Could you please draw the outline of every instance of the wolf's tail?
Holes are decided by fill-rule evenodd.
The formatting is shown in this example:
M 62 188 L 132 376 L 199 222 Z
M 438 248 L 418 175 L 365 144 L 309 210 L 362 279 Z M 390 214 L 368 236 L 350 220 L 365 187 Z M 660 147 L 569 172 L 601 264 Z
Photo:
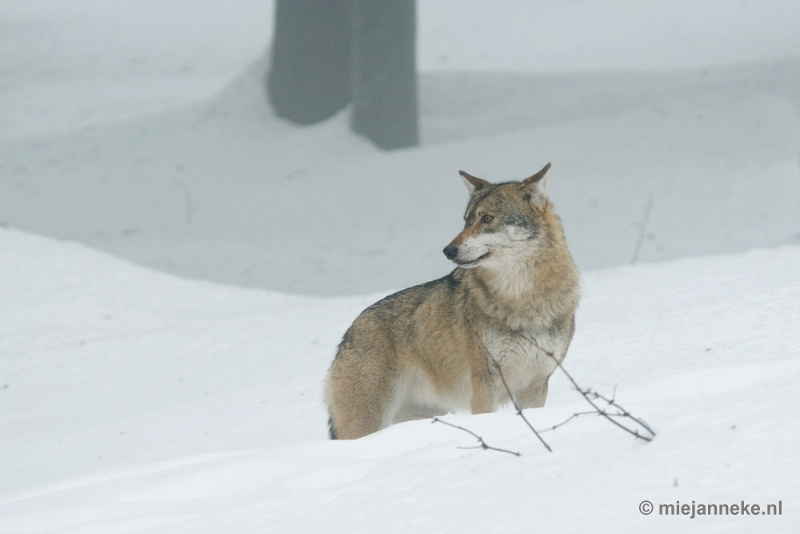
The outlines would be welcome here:
M 328 423 L 329 432 L 329 436 L 331 440 L 336 440 L 338 439 L 335 427 L 334 428 L 333 420 L 331 416 L 329 416 Z

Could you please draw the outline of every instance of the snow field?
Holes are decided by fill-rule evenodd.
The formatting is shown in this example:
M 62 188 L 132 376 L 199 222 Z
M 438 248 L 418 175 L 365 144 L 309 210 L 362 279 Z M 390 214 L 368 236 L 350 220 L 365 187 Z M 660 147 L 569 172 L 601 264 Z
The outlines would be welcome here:
M 489 12 L 478 2 L 429 1 L 419 4 L 419 43 L 422 147 L 385 154 L 349 132 L 347 110 L 323 124 L 299 129 L 275 118 L 263 95 L 273 11 L 270 2 L 239 0 L 221 6 L 213 2 L 98 2 L 94 0 L 35 1 L 0 4 L 0 63 L 4 74 L 0 104 L 0 225 L 81 242 L 161 271 L 230 284 L 315 295 L 360 294 L 415 284 L 443 275 L 451 267 L 439 252 L 457 232 L 465 198 L 457 173 L 460 168 L 493 181 L 522 179 L 552 161 L 551 193 L 582 271 L 630 263 L 647 217 L 639 262 L 800 243 L 800 70 L 798 33 L 792 30 L 796 3 L 782 1 L 759 7 L 725 2 L 656 2 L 646 8 L 621 0 L 592 4 L 494 2 Z
M 595 417 L 583 417 L 543 436 L 555 451 L 548 454 L 511 410 L 482 416 L 455 414 L 446 419 L 476 431 L 491 445 L 520 451 L 522 456 L 458 448 L 475 444 L 469 435 L 425 420 L 401 424 L 354 442 L 328 442 L 320 385 L 341 334 L 358 312 L 381 295 L 328 298 L 299 297 L 185 280 L 141 268 L 73 244 L 6 230 L 0 232 L 0 293 L 10 296 L 0 304 L 2 398 L 0 532 L 205 532 L 420 531 L 524 532 L 536 525 L 547 531 L 579 532 L 588 524 L 629 532 L 644 528 L 657 532 L 692 531 L 787 532 L 793 516 L 798 468 L 792 437 L 798 434 L 800 346 L 796 325 L 800 324 L 800 249 L 792 247 L 587 272 L 577 332 L 565 365 L 580 383 L 617 396 L 619 402 L 652 425 L 659 435 L 647 445 Z M 698 518 L 642 516 L 636 506 L 642 501 L 784 503 L 783 517 L 722 517 Z M 555 375 L 546 408 L 525 411 L 537 429 L 551 426 L 586 406 L 562 376 Z
M 263 95 L 263 60 L 210 102 L 85 132 L 2 142 L 6 155 L 0 166 L 6 179 L 0 182 L 0 224 L 81 242 L 145 265 L 184 276 L 295 293 L 334 295 L 364 293 L 415 284 L 444 275 L 451 267 L 440 251 L 458 233 L 467 196 L 456 171 L 462 169 L 491 181 L 523 179 L 552 161 L 551 196 L 564 223 L 569 246 L 582 271 L 629 263 L 633 257 L 649 195 L 654 200 L 639 258 L 644 262 L 800 242 L 800 124 L 792 89 L 800 85 L 800 67 L 796 62 L 675 77 L 632 75 L 619 79 L 582 76 L 502 78 L 500 84 L 480 77 L 443 76 L 422 87 L 431 105 L 421 118 L 439 142 L 384 154 L 348 132 L 346 112 L 311 128 L 295 128 L 272 117 Z M 525 88 L 506 109 L 502 95 L 517 82 Z M 776 84 L 773 90 L 752 81 L 764 75 Z M 538 99 L 554 103 L 546 111 L 537 110 Z M 468 105 L 472 91 L 481 105 Z M 554 97 L 566 86 L 572 92 Z
M 0 5 L 0 533 L 439 532 L 793 532 L 797 523 L 800 347 L 800 70 L 797 2 L 629 1 L 528 3 L 426 0 L 418 5 L 422 147 L 384 154 L 349 132 L 347 110 L 323 124 L 299 129 L 275 119 L 263 95 L 273 8 L 270 1 L 35 0 Z M 456 172 L 461 169 L 493 181 L 521 179 L 553 161 L 550 192 L 584 277 L 584 294 L 566 366 L 580 384 L 610 395 L 653 426 L 658 437 L 647 445 L 598 418 L 585 416 L 543 436 L 554 449 L 549 454 L 510 409 L 487 415 L 451 414 L 446 419 L 478 433 L 491 445 L 521 452 L 521 457 L 476 449 L 470 435 L 429 421 L 406 422 L 352 443 L 327 441 L 321 384 L 340 337 L 361 310 L 390 291 L 439 277 L 453 267 L 440 252 L 458 231 L 466 196 Z M 666 517 L 638 512 L 645 498 L 653 503 L 784 503 L 781 517 Z M 547 428 L 588 407 L 557 372 L 545 408 L 525 411 L 537 429 Z M 644 237 L 637 265 L 629 265 L 639 236 Z

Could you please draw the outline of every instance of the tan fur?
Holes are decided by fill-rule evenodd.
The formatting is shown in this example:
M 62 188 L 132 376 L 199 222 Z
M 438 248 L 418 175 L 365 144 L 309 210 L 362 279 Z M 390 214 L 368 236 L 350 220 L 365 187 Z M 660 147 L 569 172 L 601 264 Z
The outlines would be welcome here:
M 539 407 L 545 404 L 549 378 L 557 364 L 543 350 L 551 353 L 562 362 L 574 332 L 574 318 L 579 299 L 579 274 L 566 245 L 561 224 L 545 192 L 547 167 L 527 180 L 494 185 L 461 172 L 472 196 L 465 217 L 465 228 L 445 250 L 459 266 L 447 277 L 395 293 L 365 309 L 346 333 L 327 376 L 325 397 L 330 413 L 331 438 L 356 439 L 401 421 L 468 409 L 474 414 L 492 412 L 509 400 L 493 363 L 498 362 L 515 399 L 523 407 Z

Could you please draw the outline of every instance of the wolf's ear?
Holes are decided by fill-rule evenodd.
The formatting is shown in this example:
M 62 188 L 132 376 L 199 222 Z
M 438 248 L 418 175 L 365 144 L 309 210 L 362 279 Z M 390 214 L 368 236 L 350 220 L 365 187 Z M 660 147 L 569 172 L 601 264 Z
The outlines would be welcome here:
M 522 181 L 523 184 L 530 185 L 536 185 L 538 190 L 542 192 L 546 192 L 547 180 L 547 176 L 548 172 L 551 167 L 551 163 L 547 163 L 541 170 L 532 176 Z
M 521 182 L 529 190 L 532 197 L 531 202 L 540 201 L 546 193 L 548 178 L 548 173 L 552 163 L 547 163 L 539 172 Z
M 490 183 L 482 179 L 473 176 L 469 174 L 462 170 L 458 172 L 461 176 L 464 183 L 468 190 L 470 195 L 471 195 L 476 191 L 481 189 L 491 184 Z

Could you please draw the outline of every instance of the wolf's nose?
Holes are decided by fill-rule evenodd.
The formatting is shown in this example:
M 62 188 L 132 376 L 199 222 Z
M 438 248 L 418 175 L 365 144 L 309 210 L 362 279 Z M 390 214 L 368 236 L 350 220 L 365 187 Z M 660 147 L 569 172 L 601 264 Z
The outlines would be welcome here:
M 455 246 L 451 244 L 446 247 L 442 250 L 444 254 L 448 260 L 452 260 L 457 256 L 458 252 L 458 247 Z

